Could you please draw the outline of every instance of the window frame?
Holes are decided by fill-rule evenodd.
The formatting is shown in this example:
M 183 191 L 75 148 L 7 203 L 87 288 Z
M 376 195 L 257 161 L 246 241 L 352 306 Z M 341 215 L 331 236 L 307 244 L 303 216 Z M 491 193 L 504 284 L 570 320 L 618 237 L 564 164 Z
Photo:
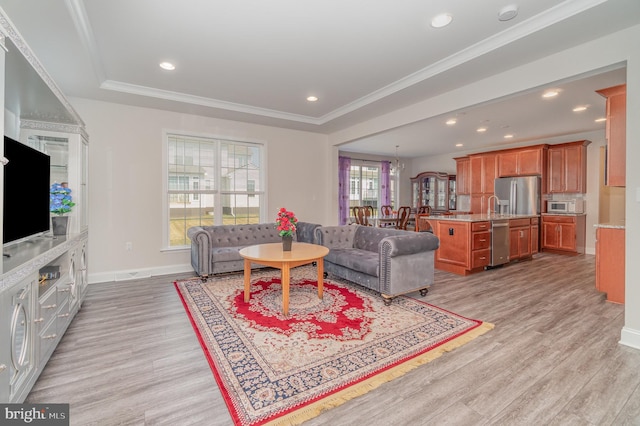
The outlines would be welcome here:
M 223 206 L 222 197 L 230 195 L 245 195 L 249 198 L 254 199 L 259 195 L 259 222 L 263 223 L 266 219 L 268 210 L 267 201 L 267 178 L 266 174 L 267 164 L 267 142 L 263 140 L 241 139 L 220 135 L 195 133 L 182 130 L 176 130 L 162 129 L 162 168 L 163 172 L 162 197 L 162 251 L 171 251 L 190 250 L 190 244 L 177 246 L 170 246 L 170 204 L 169 200 L 174 190 L 169 189 L 169 141 L 170 137 L 199 139 L 215 144 L 214 165 L 214 179 L 213 188 L 207 183 L 199 182 L 199 189 L 195 190 L 190 187 L 180 192 L 195 196 L 199 199 L 201 195 L 213 195 L 214 199 L 214 225 L 221 225 L 223 218 Z M 221 148 L 223 143 L 241 146 L 250 146 L 258 148 L 259 156 L 258 178 L 263 182 L 261 190 L 244 191 L 221 189 L 222 175 Z

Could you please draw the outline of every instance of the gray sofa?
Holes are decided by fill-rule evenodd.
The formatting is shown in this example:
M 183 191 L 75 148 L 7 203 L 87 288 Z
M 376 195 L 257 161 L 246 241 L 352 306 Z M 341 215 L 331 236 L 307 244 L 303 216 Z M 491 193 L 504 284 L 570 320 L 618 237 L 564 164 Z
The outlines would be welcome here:
M 385 300 L 385 304 L 390 304 L 393 298 L 399 295 L 419 290 L 423 297 L 434 280 L 434 254 L 439 245 L 439 239 L 431 233 L 421 233 L 385 228 L 356 225 L 322 226 L 316 229 L 316 242 L 329 248 L 330 252 L 324 259 L 324 272 L 356 283 L 379 292 Z
M 258 224 L 227 225 L 196 227 L 189 228 L 187 234 L 191 241 L 191 264 L 197 274 L 204 279 L 212 274 L 240 271 L 244 270 L 244 261 L 238 253 L 240 249 L 252 245 L 282 241 L 274 223 Z M 294 235 L 294 241 L 314 243 L 315 229 L 321 225 L 304 222 L 298 222 L 296 231 Z

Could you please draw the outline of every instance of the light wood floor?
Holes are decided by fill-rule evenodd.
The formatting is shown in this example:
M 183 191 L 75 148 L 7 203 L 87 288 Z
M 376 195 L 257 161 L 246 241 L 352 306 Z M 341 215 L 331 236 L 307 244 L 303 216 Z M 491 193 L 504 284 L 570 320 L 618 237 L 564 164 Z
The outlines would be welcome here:
M 435 283 L 424 300 L 462 315 L 494 323 L 495 329 L 465 345 L 362 396 L 321 414 L 304 425 L 312 425 L 627 425 L 640 425 L 640 351 L 617 344 L 623 324 L 623 307 L 603 301 L 605 297 L 596 291 L 594 257 L 589 255 L 571 257 L 540 253 L 532 260 L 465 277 L 437 271 Z M 172 283 L 177 277 L 164 276 L 141 280 L 91 285 L 86 300 L 29 396 L 27 403 L 70 403 L 71 425 L 232 425 L 230 416 Z

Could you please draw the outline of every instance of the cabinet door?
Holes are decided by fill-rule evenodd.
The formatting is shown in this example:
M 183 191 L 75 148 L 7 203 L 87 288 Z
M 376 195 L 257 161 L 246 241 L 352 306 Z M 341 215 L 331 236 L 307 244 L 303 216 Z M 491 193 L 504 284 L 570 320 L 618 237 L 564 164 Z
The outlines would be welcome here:
M 10 390 L 9 402 L 22 402 L 26 396 L 33 382 L 36 372 L 36 345 L 34 327 L 34 312 L 38 286 L 36 276 L 26 279 L 9 291 L 10 303 L 9 337 L 8 341 L 10 360 L 8 367 Z
M 558 231 L 558 224 L 555 222 L 551 222 L 543 220 L 542 227 L 542 244 L 543 248 L 559 248 Z
M 531 253 L 534 254 L 538 252 L 539 252 L 539 227 L 536 223 L 536 225 L 531 225 L 530 233 L 531 241 Z
M 557 223 L 559 236 L 558 239 L 558 248 L 564 250 L 572 251 L 576 251 L 577 247 L 576 240 L 576 225 L 572 223 L 562 223 L 558 224 Z
M 519 237 L 518 239 L 519 232 L 519 228 L 510 228 L 509 233 L 510 243 L 509 260 L 513 260 L 520 257 L 519 248 Z
M 470 252 L 470 233 L 469 222 L 440 221 L 439 219 L 436 223 L 435 235 L 440 239 L 440 246 L 436 252 L 436 256 L 437 260 L 442 262 L 469 268 L 469 261 L 468 257 Z
M 560 147 L 550 147 L 548 150 L 548 162 L 547 193 L 564 192 L 564 149 Z
M 518 154 L 517 150 L 512 152 L 502 153 L 498 154 L 497 158 L 498 164 L 498 175 L 501 177 L 507 177 L 516 176 L 519 174 L 518 165 Z
M 9 332 L 9 327 L 11 316 L 11 312 L 10 307 L 11 303 L 9 299 L 8 292 L 0 292 L 0 342 L 2 342 L 0 345 L 0 402 L 5 402 L 9 401 L 10 389 L 9 374 L 9 366 L 11 361 L 10 357 Z
M 495 179 L 497 176 L 497 155 L 493 154 L 488 155 L 482 155 L 483 162 L 482 185 L 482 192 L 486 194 L 494 194 L 494 187 Z
M 485 196 L 482 194 L 472 194 L 470 197 L 470 209 L 471 213 L 476 214 L 484 213 L 485 211 L 484 206 L 485 208 Z
M 612 97 L 608 99 L 608 116 L 607 127 L 608 131 L 607 174 L 608 174 L 607 185 L 614 186 L 626 186 L 626 167 L 625 163 L 626 159 L 626 92 Z
M 518 171 L 519 175 L 541 175 L 543 166 L 543 151 L 540 147 L 536 149 L 524 149 L 518 152 Z
M 418 181 L 412 181 L 412 207 L 415 208 L 419 207 L 421 205 L 420 192 L 420 185 Z
M 520 257 L 527 257 L 531 255 L 531 233 L 530 228 L 526 227 L 520 228 L 518 233 L 519 249 L 519 253 Z
M 458 195 L 465 195 L 469 194 L 470 190 L 470 185 L 469 181 L 470 175 L 470 162 L 468 158 L 461 158 L 456 160 L 456 191 Z
M 583 177 L 587 175 L 583 170 L 583 157 L 582 155 L 583 147 L 579 145 L 572 146 L 568 146 L 564 148 L 564 171 L 563 192 L 578 193 L 584 192 Z
M 471 194 L 479 194 L 484 192 L 483 189 L 482 179 L 483 177 L 483 156 L 474 156 L 470 158 L 470 190 Z

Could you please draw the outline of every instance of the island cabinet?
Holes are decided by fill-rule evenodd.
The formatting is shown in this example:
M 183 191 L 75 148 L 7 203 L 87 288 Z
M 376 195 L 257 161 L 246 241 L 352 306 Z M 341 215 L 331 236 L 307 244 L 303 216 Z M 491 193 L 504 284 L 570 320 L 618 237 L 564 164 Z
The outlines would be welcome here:
M 586 222 L 585 215 L 542 215 L 542 250 L 568 254 L 576 254 L 585 252 Z
M 473 213 L 480 214 L 486 211 L 488 204 L 488 198 L 494 194 L 494 182 L 497 175 L 497 154 L 493 153 L 484 153 L 486 154 L 470 155 L 470 209 Z
M 614 228 L 598 227 L 596 231 L 596 290 L 606 293 L 607 301 L 615 303 L 624 304 L 625 298 L 625 229 L 621 228 Z
M 591 141 L 585 140 L 560 144 L 550 146 L 547 151 L 547 178 L 546 193 L 586 193 L 586 188 L 587 154 L 586 150 Z
M 470 195 L 470 161 L 469 157 L 462 157 L 460 158 L 455 158 L 456 164 L 456 191 L 457 195 Z
M 624 187 L 626 178 L 626 84 L 596 91 L 607 99 L 606 106 L 606 132 L 607 148 L 606 163 L 605 184 L 609 186 L 617 186 Z
M 498 177 L 504 177 L 542 175 L 544 168 L 544 158 L 546 145 L 535 146 L 511 150 L 500 151 L 497 156 L 497 161 Z
M 435 259 L 435 268 L 457 274 L 464 275 L 481 270 L 490 263 L 491 251 L 491 242 L 490 223 L 486 221 L 471 222 L 465 221 L 431 220 L 434 233 L 440 240 L 440 247 L 436 250 Z

